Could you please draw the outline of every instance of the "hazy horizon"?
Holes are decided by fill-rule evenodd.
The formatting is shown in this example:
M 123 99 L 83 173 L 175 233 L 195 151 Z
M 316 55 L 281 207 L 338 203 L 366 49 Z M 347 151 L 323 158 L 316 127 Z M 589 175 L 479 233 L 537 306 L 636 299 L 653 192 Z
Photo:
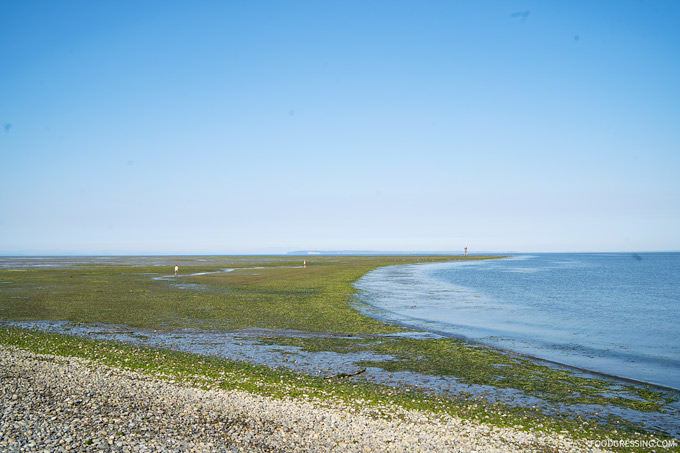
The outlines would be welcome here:
M 49 251 L 22 251 L 11 254 L 4 254 L 0 253 L 0 257 L 11 258 L 91 257 L 182 257 L 203 256 L 207 257 L 234 256 L 287 256 L 291 257 L 300 256 L 338 256 L 403 255 L 440 255 L 463 256 L 465 251 L 405 250 L 314 250 L 274 252 L 232 253 L 166 253 L 142 252 L 128 253 L 105 251 L 86 253 L 65 250 Z M 561 252 L 549 251 L 519 251 L 508 250 L 504 251 L 480 250 L 481 251 L 468 252 L 468 256 L 506 255 L 557 254 L 649 254 L 680 253 L 680 250 L 660 250 L 656 251 L 644 250 L 614 251 L 586 251 Z

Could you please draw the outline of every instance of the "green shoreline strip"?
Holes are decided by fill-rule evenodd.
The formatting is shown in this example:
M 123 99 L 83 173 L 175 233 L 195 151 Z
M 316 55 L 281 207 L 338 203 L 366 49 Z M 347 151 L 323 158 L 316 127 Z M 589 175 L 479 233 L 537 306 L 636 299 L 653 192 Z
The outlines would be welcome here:
M 139 266 L 86 264 L 60 269 L 41 268 L 40 269 L 0 270 L 0 318 L 13 321 L 34 320 L 70 321 L 84 323 L 106 323 L 159 329 L 192 328 L 223 330 L 250 328 L 288 329 L 315 332 L 331 332 L 357 334 L 378 333 L 393 333 L 404 329 L 385 324 L 362 315 L 348 304 L 355 290 L 351 284 L 367 272 L 382 266 L 423 262 L 451 261 L 462 257 L 371 257 L 306 257 L 309 264 L 306 270 L 302 268 L 303 257 L 218 257 L 195 260 L 185 257 L 167 258 L 167 265 Z M 180 277 L 171 277 L 175 261 L 180 263 Z M 235 269 L 230 272 L 218 272 L 226 268 Z M 168 279 L 153 279 L 164 276 Z

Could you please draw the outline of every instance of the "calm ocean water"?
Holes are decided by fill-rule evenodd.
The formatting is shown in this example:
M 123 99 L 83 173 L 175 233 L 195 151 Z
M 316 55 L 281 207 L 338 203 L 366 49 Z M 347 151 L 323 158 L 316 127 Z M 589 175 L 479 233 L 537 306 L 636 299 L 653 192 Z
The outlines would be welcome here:
M 463 337 L 497 347 L 589 370 L 674 388 L 680 390 L 680 253 L 642 253 L 638 254 L 548 254 L 524 255 L 498 260 L 394 266 L 379 269 L 366 275 L 356 284 L 361 300 L 369 304 L 368 313 L 380 318 L 451 336 Z

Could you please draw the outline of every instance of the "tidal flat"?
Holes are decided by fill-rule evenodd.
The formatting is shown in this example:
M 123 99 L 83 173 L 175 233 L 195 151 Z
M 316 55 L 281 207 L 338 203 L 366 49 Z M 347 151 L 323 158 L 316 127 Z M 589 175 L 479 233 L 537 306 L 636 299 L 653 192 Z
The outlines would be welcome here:
M 382 266 L 463 259 L 490 259 L 494 257 L 427 256 L 279 256 L 275 257 L 148 257 L 0 258 L 0 342 L 42 353 L 82 357 L 136 370 L 178 369 L 178 375 L 207 376 L 212 372 L 197 365 L 206 362 L 237 368 L 246 381 L 271 380 L 270 384 L 254 386 L 235 382 L 222 385 L 280 397 L 297 395 L 296 389 L 281 393 L 280 379 L 310 387 L 323 389 L 320 394 L 370 401 L 387 398 L 406 407 L 425 408 L 491 424 L 552 432 L 565 431 L 579 438 L 670 438 L 680 436 L 678 393 L 609 379 L 537 361 L 461 340 L 408 329 L 367 317 L 357 310 L 352 283 L 369 271 Z M 95 351 L 112 350 L 112 358 Z M 174 277 L 174 266 L 179 265 L 179 276 Z M 182 366 L 171 365 L 178 356 Z

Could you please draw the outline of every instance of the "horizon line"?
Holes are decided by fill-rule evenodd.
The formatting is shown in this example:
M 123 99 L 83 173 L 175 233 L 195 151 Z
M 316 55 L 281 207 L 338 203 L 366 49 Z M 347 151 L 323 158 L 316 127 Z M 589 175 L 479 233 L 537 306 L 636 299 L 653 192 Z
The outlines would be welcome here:
M 73 257 L 161 257 L 222 256 L 315 256 L 344 255 L 348 256 L 359 255 L 440 255 L 465 256 L 464 251 L 455 251 L 447 250 L 439 251 L 415 250 L 409 251 L 403 250 L 328 250 L 308 249 L 283 252 L 271 252 L 267 253 L 257 252 L 180 253 L 164 252 L 134 252 L 130 253 L 101 251 L 97 252 L 62 251 L 40 251 L 0 252 L 0 257 L 6 258 Z M 592 250 L 570 251 L 496 251 L 490 250 L 468 251 L 467 256 L 484 255 L 527 254 L 604 254 L 608 253 L 623 254 L 658 253 L 680 253 L 680 250 Z

